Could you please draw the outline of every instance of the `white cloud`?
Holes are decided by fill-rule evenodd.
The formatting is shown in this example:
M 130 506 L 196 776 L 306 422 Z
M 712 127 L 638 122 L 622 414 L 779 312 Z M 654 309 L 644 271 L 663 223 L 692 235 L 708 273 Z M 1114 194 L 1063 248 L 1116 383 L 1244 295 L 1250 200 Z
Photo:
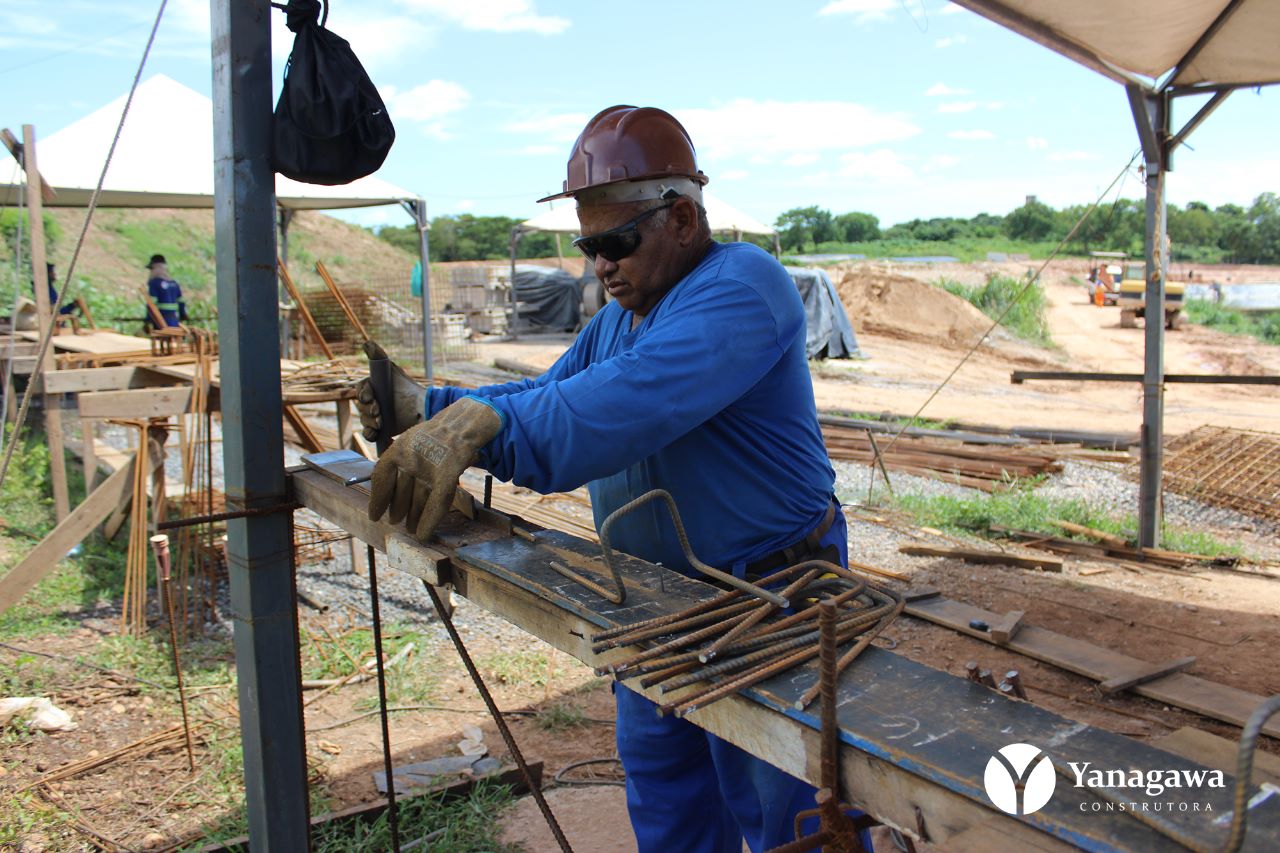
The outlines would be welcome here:
M 382 95 L 394 120 L 398 118 L 418 122 L 431 122 L 460 110 L 467 104 L 471 97 L 465 88 L 455 82 L 435 79 L 402 92 L 391 86 L 382 88 Z
M 935 40 L 935 47 L 943 49 L 953 46 L 967 43 L 968 37 L 963 34 L 952 36 L 948 36 Z
M 961 158 L 947 154 L 932 155 L 926 162 L 925 167 L 925 171 L 932 171 L 950 168 L 955 166 L 962 162 Z
M 721 181 L 733 181 L 742 180 L 750 176 L 748 171 L 739 169 L 737 170 L 729 170 L 717 176 L 717 179 Z
M 455 206 L 460 210 L 472 210 L 475 206 L 475 201 L 470 199 L 460 199 Z
M 914 178 L 914 173 L 910 167 L 903 163 L 893 151 L 886 149 L 879 149 L 869 153 L 859 152 L 850 152 L 840 156 L 840 167 L 836 174 L 843 177 L 878 180 L 908 180 Z
M 978 129 L 979 130 L 956 131 L 950 132 L 946 135 L 950 138 L 960 140 L 989 140 L 995 138 L 993 133 L 989 131 Z
M 972 111 L 978 107 L 978 102 L 968 101 L 966 102 L 954 102 L 939 104 L 938 109 L 938 113 L 963 113 Z
M 792 155 L 800 153 L 850 149 L 910 138 L 921 130 L 901 116 L 880 112 L 856 103 L 833 101 L 758 101 L 738 99 L 714 108 L 679 110 L 676 115 L 688 130 L 700 154 L 712 159 L 733 156 Z
M 455 0 L 403 0 L 405 6 L 416 11 L 428 12 L 470 30 L 501 32 L 532 32 L 542 35 L 553 35 L 561 33 L 572 24 L 567 18 L 537 14 L 532 0 L 469 0 L 462 2 Z
M 568 142 L 575 141 L 591 117 L 584 113 L 561 113 L 559 114 L 540 115 L 512 121 L 504 125 L 503 129 L 509 132 L 535 135 L 545 137 L 549 140 Z
M 1078 151 L 1054 152 L 1049 154 L 1047 159 L 1051 161 L 1058 162 L 1083 161 L 1097 159 L 1095 155 L 1091 153 L 1077 150 Z
M 946 2 L 938 11 L 938 15 L 950 15 L 959 13 L 966 10 L 964 8 L 951 2 Z
M 13 11 L 6 11 L 0 15 L 1 27 L 11 35 L 51 35 L 59 29 L 57 23 L 52 19 L 41 16 L 25 14 Z
M 971 90 L 960 88 L 954 88 L 940 82 L 935 84 L 925 91 L 925 96 L 930 97 L 943 97 L 962 96 L 971 94 Z
M 386 16 L 370 15 L 338 19 L 336 14 L 331 14 L 328 26 L 349 42 L 354 52 L 366 69 L 389 66 L 393 60 L 414 52 L 419 52 L 434 43 L 436 31 L 414 17 L 401 15 Z M 273 26 L 273 31 L 282 31 L 291 45 L 293 35 L 283 25 Z
M 784 164 L 790 166 L 802 166 L 811 164 L 815 162 L 819 159 L 819 155 L 811 152 L 793 154 L 783 160 Z
M 1003 109 L 1005 105 L 1004 102 L 996 101 L 987 102 L 983 105 L 985 109 L 990 110 L 998 110 Z
M 1028 149 L 1034 151 L 1047 149 L 1049 146 L 1049 142 L 1045 137 L 1032 136 L 1026 137 L 1026 142 Z
M 889 18 L 891 12 L 899 8 L 899 0 L 832 0 L 819 10 L 818 16 L 841 15 L 854 15 L 856 23 L 860 24 L 878 20 L 885 20 Z

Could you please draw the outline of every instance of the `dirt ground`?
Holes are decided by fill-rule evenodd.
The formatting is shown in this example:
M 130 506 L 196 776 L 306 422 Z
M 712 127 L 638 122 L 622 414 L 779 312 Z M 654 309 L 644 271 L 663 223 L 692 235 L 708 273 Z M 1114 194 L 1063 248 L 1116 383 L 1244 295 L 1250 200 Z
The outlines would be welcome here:
M 995 611 L 1025 610 L 1027 622 L 1152 661 L 1194 654 L 1194 675 L 1264 695 L 1280 692 L 1274 649 L 1280 644 L 1280 581 L 1220 571 L 1184 576 L 1148 572 L 1141 575 L 1071 559 L 1061 574 L 969 565 L 860 547 L 860 531 L 895 529 L 900 540 L 944 541 L 880 510 L 850 514 L 852 558 L 904 572 L 912 585 L 929 584 L 954 598 Z M 1080 274 L 1078 261 L 1053 266 L 1046 277 L 1050 329 L 1058 349 L 1042 350 L 997 334 L 976 351 L 922 415 L 991 424 L 1136 432 L 1141 422 L 1141 391 L 1137 385 L 1077 382 L 1009 384 L 1009 372 L 1017 368 L 1141 372 L 1143 331 L 1119 328 L 1119 309 L 1093 307 L 1069 277 Z M 34 833 L 22 851 L 90 849 L 94 832 L 134 849 L 161 849 L 226 815 L 198 795 L 205 776 L 189 776 L 181 748 L 116 762 L 48 788 L 39 797 L 77 815 L 84 829 L 55 839 Z M 902 617 L 883 641 L 911 659 L 960 676 L 971 659 L 996 672 L 1019 669 L 1033 702 L 1065 716 L 1136 738 L 1151 739 L 1188 724 L 1234 739 L 1238 729 L 1129 694 L 1101 698 L 1090 681 L 927 623 Z M 171 700 L 139 691 L 137 683 L 46 658 L 59 688 L 50 698 L 73 713 L 81 727 L 73 732 L 0 741 L 0 787 L 10 789 L 73 760 L 108 751 L 176 723 Z M 612 701 L 607 685 L 584 666 L 531 638 L 526 645 L 548 661 L 545 671 L 525 684 L 489 679 L 498 698 L 527 757 L 544 761 L 547 781 L 572 762 L 613 756 Z M 814 373 L 819 408 L 914 414 L 972 345 L 975 339 L 932 333 L 926 320 L 906 336 L 851 315 L 867 360 L 824 363 Z M 323 784 L 325 809 L 337 809 L 378 799 L 371 777 L 382 765 L 378 717 L 364 714 L 376 695 L 372 681 L 335 690 L 306 709 L 308 753 L 313 782 Z M 446 647 L 412 662 L 433 668 L 433 699 L 392 717 L 392 748 L 397 764 L 455 754 L 465 726 L 479 726 L 491 753 L 503 758 L 507 752 L 461 667 Z M 1208 424 L 1276 431 L 1280 415 L 1273 390 L 1251 386 L 1169 385 L 1166 400 L 1166 433 L 1175 434 Z M 576 850 L 634 851 L 620 787 L 561 785 L 548 795 Z M 1280 348 L 1195 327 L 1167 333 L 1168 372 L 1280 372 Z M 234 693 L 211 690 L 193 702 L 195 719 L 205 721 L 198 758 L 205 764 L 235 729 Z M 526 797 L 503 817 L 503 839 L 535 852 L 553 849 L 537 810 Z M 73 658 L 102 642 L 111 625 L 90 619 L 74 634 L 13 642 L 18 646 Z M 515 342 L 482 345 L 483 358 L 506 357 L 546 368 L 568 344 L 530 336 Z M 862 264 L 834 270 L 832 278 L 901 276 L 928 281 L 944 273 L 935 268 Z M 978 281 L 990 270 L 1022 275 L 1026 264 L 948 266 L 944 274 Z M 1280 560 L 1280 543 L 1253 535 L 1248 548 L 1271 561 Z M 469 643 L 476 658 L 505 646 L 502 640 L 474 635 Z M 549 725 L 551 708 L 576 708 L 567 727 Z M 599 764 L 593 772 L 607 781 L 614 768 Z M 1263 749 L 1277 751 L 1277 744 L 1264 738 Z M 17 654 L 0 648 L 0 662 Z

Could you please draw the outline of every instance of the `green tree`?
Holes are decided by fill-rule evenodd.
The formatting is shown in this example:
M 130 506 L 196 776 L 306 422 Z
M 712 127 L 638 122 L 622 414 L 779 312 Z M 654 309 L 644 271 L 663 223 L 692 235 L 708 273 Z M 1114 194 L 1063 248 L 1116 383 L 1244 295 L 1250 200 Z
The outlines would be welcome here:
M 780 214 L 775 223 L 784 247 L 802 251 L 811 243 L 815 245 L 836 239 L 832 214 L 827 210 L 814 206 L 794 208 Z
M 1011 238 L 1032 241 L 1040 241 L 1048 238 L 1055 228 L 1055 216 L 1052 208 L 1037 200 L 1031 198 L 1025 204 L 1011 212 L 1005 217 L 1004 224 L 1006 234 Z
M 1254 231 L 1254 256 L 1251 262 L 1268 264 L 1280 262 L 1280 199 L 1275 192 L 1265 192 L 1257 197 L 1248 212 Z
M 1218 237 L 1218 224 L 1208 206 L 1198 202 L 1190 202 L 1183 211 L 1172 205 L 1168 207 L 1168 232 L 1175 251 L 1191 247 L 1201 247 L 1216 246 Z
M 835 217 L 834 224 L 834 230 L 837 239 L 847 242 L 868 242 L 880 239 L 880 230 L 878 218 L 872 214 L 861 212 L 848 212 Z

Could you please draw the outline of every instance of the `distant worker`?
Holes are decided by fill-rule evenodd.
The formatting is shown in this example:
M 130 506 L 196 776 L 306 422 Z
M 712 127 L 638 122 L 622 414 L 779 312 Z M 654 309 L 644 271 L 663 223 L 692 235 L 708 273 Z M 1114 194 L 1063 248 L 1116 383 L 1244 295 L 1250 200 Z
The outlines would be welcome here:
M 367 436 L 389 417 L 401 435 L 378 460 L 367 514 L 400 522 L 425 542 L 447 512 L 461 472 L 474 463 L 503 479 L 547 494 L 587 485 L 597 527 L 611 513 L 653 489 L 667 489 L 681 510 L 691 549 L 702 561 L 762 583 L 782 568 L 812 557 L 847 564 L 847 527 L 833 494 L 834 476 L 821 436 L 806 355 L 805 310 L 794 282 L 775 258 L 752 244 L 713 241 L 702 197 L 707 178 L 697 167 L 693 142 L 676 118 L 659 109 L 614 106 L 591 118 L 572 149 L 564 191 L 548 198 L 575 198 L 582 237 L 574 240 L 613 299 L 600 310 L 548 372 L 536 378 L 472 389 L 420 386 L 397 370 L 393 411 L 380 411 L 366 382 L 356 398 Z M 744 841 L 756 852 L 794 840 L 793 818 L 814 805 L 814 788 L 682 718 L 658 716 L 651 700 L 619 683 L 616 687 L 618 751 L 625 771 L 628 806 L 640 853 L 741 853 Z M 611 537 L 614 548 L 696 577 L 659 503 L 617 519 Z
M 188 319 L 185 301 L 179 284 L 169 276 L 165 255 L 154 254 L 147 265 L 150 275 L 147 285 L 149 297 L 160 313 L 167 327 L 177 327 Z
M 48 293 L 50 308 L 57 304 L 58 294 L 55 284 L 57 280 L 55 264 L 51 263 L 46 263 Z M 76 301 L 65 304 L 59 309 L 59 315 L 64 316 L 69 315 L 76 311 L 79 306 Z M 33 294 L 35 290 L 35 283 L 33 279 L 32 284 Z

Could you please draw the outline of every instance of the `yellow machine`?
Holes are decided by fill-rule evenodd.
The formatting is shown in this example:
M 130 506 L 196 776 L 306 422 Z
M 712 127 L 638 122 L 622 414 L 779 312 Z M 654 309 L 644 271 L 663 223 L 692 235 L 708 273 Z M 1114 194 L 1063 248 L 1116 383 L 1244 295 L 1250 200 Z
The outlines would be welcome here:
M 1119 294 L 1117 303 L 1121 309 L 1120 325 L 1124 328 L 1136 327 L 1138 318 L 1145 318 L 1145 263 L 1138 262 L 1125 264 L 1123 277 L 1119 284 Z M 1182 310 L 1185 288 L 1183 283 L 1166 280 L 1165 286 L 1164 317 L 1165 327 L 1172 330 L 1180 329 L 1182 322 Z

